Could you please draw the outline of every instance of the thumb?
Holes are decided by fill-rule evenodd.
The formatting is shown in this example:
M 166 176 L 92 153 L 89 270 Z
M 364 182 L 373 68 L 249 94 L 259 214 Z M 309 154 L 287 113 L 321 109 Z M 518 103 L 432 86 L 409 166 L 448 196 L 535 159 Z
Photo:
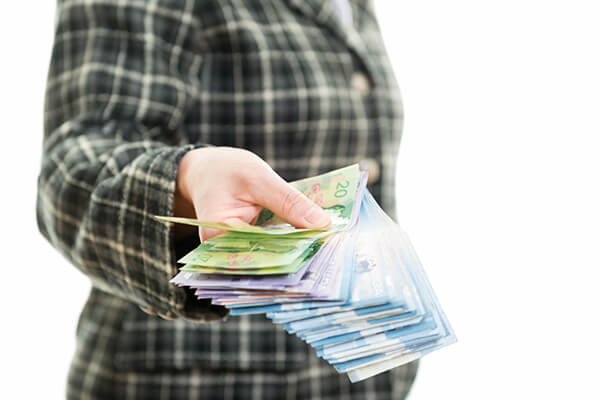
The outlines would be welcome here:
M 328 227 L 331 223 L 330 216 L 320 207 L 295 188 L 286 182 L 274 172 L 263 180 L 262 185 L 252 187 L 252 192 L 255 199 L 259 204 L 267 208 L 294 226 L 301 228 L 324 229 Z

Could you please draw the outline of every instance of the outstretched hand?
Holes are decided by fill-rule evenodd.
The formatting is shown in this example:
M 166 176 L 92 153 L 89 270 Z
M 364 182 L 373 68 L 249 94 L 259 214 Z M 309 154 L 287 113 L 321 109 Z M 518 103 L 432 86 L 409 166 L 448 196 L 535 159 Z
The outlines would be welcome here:
M 246 150 L 226 147 L 208 147 L 191 150 L 180 161 L 177 177 L 175 203 L 175 215 L 196 218 L 203 221 L 221 222 L 235 225 L 254 224 L 261 210 L 266 207 L 292 225 L 301 228 L 323 229 L 328 227 L 331 222 L 329 215 L 299 191 L 286 182 L 271 169 L 269 165 L 256 155 Z M 214 229 L 199 227 L 199 233 L 202 241 L 224 232 Z M 190 229 L 181 226 L 177 229 Z

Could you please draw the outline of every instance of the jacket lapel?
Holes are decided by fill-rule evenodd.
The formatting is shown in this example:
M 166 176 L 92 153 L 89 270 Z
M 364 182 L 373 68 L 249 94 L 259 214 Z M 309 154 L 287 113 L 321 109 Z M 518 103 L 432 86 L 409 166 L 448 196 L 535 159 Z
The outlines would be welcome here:
M 345 27 L 336 14 L 331 4 L 331 0 L 286 0 L 293 8 L 313 20 L 319 25 L 326 28 L 334 35 L 341 40 L 364 62 L 368 59 L 366 49 L 363 42 L 354 27 Z M 358 16 L 354 16 L 356 19 Z

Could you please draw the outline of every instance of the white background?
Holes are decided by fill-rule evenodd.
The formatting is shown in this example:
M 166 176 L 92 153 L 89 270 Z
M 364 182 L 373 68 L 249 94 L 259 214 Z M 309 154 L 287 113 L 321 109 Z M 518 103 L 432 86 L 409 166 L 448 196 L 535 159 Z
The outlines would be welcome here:
M 600 154 L 600 37 L 599 10 L 594 1 L 427 1 L 377 0 L 382 29 L 403 92 L 406 120 L 398 170 L 400 222 L 409 234 L 459 338 L 459 343 L 424 358 L 411 399 L 503 399 L 507 398 L 582 399 L 600 398 L 598 383 L 598 271 L 600 267 Z M 54 5 L 49 2 L 2 2 L 0 15 L 2 130 L 4 140 L 1 149 L 2 204 L 2 325 L 0 345 L 0 398 L 62 398 L 67 368 L 74 349 L 74 327 L 89 287 L 87 279 L 64 261 L 38 234 L 35 222 L 35 184 L 41 152 L 43 90 L 52 38 Z

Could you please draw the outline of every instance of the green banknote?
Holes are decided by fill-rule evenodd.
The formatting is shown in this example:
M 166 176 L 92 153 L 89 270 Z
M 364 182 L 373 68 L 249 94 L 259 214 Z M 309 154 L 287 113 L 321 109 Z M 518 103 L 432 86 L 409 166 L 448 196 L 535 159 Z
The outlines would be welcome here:
M 293 273 L 300 269 L 304 263 L 313 256 L 321 245 L 323 242 L 319 242 L 309 248 L 302 254 L 290 263 L 286 265 L 282 265 L 270 267 L 247 269 L 241 269 L 233 267 L 219 267 L 188 264 L 181 268 L 181 271 L 201 273 L 204 274 L 210 274 L 259 275 L 282 274 L 288 274 Z
M 358 163 L 350 166 L 321 175 L 289 183 L 330 214 L 332 220 L 332 224 L 329 230 L 334 231 L 344 229 L 350 221 L 352 214 L 353 207 L 355 203 L 356 192 L 360 175 Z M 266 229 L 273 228 L 280 229 L 288 224 L 283 220 L 268 209 L 263 209 L 257 221 L 256 225 L 260 226 Z
M 308 232 L 298 232 L 289 235 L 274 237 L 270 235 L 252 234 L 237 232 L 229 232 L 212 238 L 206 241 L 180 259 L 179 263 L 231 269 L 252 269 L 273 267 L 288 264 L 292 262 L 314 244 L 329 236 L 331 232 L 312 231 Z
M 290 264 L 304 253 L 315 241 L 310 239 L 285 239 L 253 238 L 251 234 L 247 239 L 239 238 L 230 239 L 226 237 L 217 236 L 204 242 L 197 248 L 180 259 L 180 263 L 226 268 L 245 269 L 251 269 L 280 266 Z
M 156 219 L 166 222 L 170 222 L 216 229 L 235 232 L 256 234 L 279 235 L 284 235 L 299 232 L 314 231 L 316 230 L 296 228 L 288 224 L 275 225 L 271 226 L 241 225 L 233 225 L 224 223 L 204 221 L 188 218 L 179 217 L 155 216 Z

